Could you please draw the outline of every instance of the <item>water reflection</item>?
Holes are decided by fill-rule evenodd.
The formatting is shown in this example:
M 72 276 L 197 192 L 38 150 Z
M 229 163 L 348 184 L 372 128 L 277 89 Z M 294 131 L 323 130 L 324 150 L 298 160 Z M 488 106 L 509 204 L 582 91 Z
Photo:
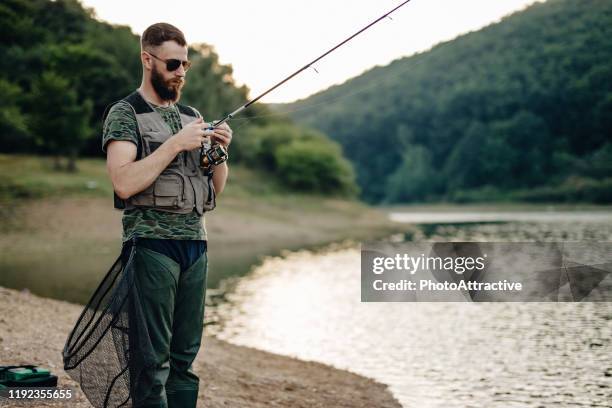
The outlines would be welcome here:
M 390 385 L 391 390 L 405 407 L 468 407 L 612 406 L 612 303 L 554 303 L 506 304 L 360 303 L 360 259 L 358 247 L 315 254 L 304 251 L 292 254 L 284 259 L 269 259 L 249 276 L 240 280 L 224 304 L 219 305 L 216 311 L 223 324 L 206 329 L 229 341 L 296 357 L 324 362 L 368 376 Z M 413 239 L 440 240 L 509 240 L 522 241 L 539 239 L 558 240 L 565 234 L 567 240 L 586 240 L 609 241 L 612 237 L 612 224 L 574 223 L 568 224 L 517 223 L 501 224 L 440 225 L 420 231 Z

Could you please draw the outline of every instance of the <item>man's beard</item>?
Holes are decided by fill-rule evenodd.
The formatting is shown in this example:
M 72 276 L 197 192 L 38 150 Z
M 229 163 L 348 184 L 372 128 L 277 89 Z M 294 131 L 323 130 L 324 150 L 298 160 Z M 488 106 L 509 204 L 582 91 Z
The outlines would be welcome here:
M 184 80 L 180 79 L 176 79 L 164 80 L 163 76 L 157 70 L 154 65 L 151 74 L 151 83 L 154 89 L 160 98 L 165 101 L 176 102 L 180 99 L 181 93 L 181 89 L 184 84 Z

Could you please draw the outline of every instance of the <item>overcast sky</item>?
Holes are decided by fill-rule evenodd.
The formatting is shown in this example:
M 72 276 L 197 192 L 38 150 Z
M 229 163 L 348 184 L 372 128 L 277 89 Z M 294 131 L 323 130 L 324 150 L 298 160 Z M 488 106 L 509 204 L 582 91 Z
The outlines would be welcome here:
M 112 23 L 129 25 L 137 35 L 152 23 L 163 21 L 176 25 L 184 32 L 189 43 L 204 42 L 213 45 L 220 56 L 221 63 L 233 65 L 235 80 L 250 87 L 252 97 L 260 93 L 400 3 L 402 0 L 357 1 L 353 0 L 221 0 L 216 1 L 196 0 L 81 0 L 85 6 L 94 8 L 98 18 Z M 413 0 L 393 14 L 391 19 L 385 19 L 315 65 L 319 74 L 312 70 L 306 71 L 266 97 L 263 102 L 287 102 L 299 99 L 355 76 L 376 65 L 385 65 L 395 59 L 428 49 L 438 43 L 487 25 L 514 11 L 523 9 L 537 0 Z

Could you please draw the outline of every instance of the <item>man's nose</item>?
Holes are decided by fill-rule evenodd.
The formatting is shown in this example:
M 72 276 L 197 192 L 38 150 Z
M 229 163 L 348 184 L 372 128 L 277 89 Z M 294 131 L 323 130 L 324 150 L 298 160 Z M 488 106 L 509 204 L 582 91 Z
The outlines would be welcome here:
M 175 71 L 175 75 L 181 77 L 185 77 L 186 73 L 186 72 L 182 64 L 181 64 L 177 70 Z

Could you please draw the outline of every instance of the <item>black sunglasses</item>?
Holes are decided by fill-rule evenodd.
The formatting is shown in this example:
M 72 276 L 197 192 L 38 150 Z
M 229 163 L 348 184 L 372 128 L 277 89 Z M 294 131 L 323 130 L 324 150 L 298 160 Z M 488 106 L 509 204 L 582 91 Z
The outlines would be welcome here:
M 176 70 L 182 65 L 184 70 L 188 71 L 192 63 L 188 60 L 184 61 L 176 59 L 165 59 L 160 58 L 153 54 L 147 51 L 148 54 L 161 61 L 166 63 L 166 69 L 170 72 L 172 72 Z

